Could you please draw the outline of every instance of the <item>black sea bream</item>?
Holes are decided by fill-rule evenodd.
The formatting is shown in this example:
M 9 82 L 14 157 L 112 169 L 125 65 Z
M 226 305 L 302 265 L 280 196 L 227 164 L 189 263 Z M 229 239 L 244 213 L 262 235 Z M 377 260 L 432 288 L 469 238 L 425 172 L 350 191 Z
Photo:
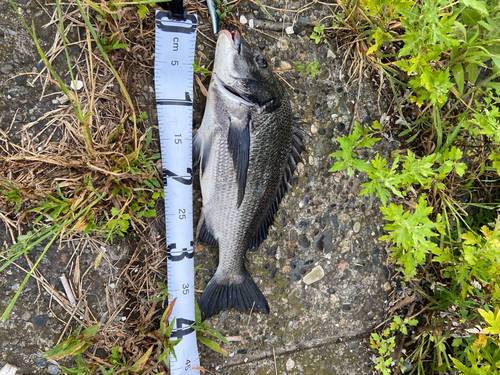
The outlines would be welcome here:
M 264 57 L 250 47 L 237 31 L 231 32 L 224 30 L 219 33 L 215 54 L 215 59 L 203 121 L 194 139 L 195 157 L 199 158 L 203 207 L 197 233 L 200 240 L 210 245 L 219 247 L 219 264 L 216 272 L 200 297 L 199 304 L 204 320 L 222 310 L 233 308 L 242 311 L 269 313 L 268 303 L 245 267 L 245 254 L 247 250 L 258 247 L 267 236 L 269 227 L 273 224 L 278 207 L 303 151 L 302 132 L 293 125 L 289 97 L 284 87 L 272 72 Z

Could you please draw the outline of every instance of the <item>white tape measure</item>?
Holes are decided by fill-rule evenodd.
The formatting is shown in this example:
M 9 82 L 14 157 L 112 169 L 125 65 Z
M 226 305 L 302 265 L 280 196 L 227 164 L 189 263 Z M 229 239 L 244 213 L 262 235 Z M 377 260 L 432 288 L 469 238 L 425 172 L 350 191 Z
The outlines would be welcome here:
M 199 370 L 191 370 L 200 365 L 196 341 L 196 332 L 190 327 L 195 321 L 193 225 L 192 182 L 192 117 L 193 95 L 193 70 L 197 25 L 196 15 L 188 15 L 185 21 L 171 20 L 165 11 L 156 11 L 155 86 L 160 138 L 165 199 L 165 210 L 167 257 L 168 291 L 171 296 L 170 300 L 177 298 L 170 320 L 175 319 L 174 327 L 171 335 L 172 339 L 182 338 L 181 342 L 174 347 L 177 359 L 170 355 L 170 370 L 172 375 L 185 374 L 199 374 Z

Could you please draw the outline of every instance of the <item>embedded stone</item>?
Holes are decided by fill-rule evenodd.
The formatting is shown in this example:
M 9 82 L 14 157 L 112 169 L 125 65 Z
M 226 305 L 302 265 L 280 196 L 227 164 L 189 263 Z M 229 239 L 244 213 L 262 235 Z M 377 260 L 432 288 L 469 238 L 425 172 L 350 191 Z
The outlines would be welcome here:
M 309 285 L 322 279 L 325 275 L 324 271 L 322 267 L 318 265 L 314 268 L 307 274 L 304 277 L 302 281 L 307 285 Z

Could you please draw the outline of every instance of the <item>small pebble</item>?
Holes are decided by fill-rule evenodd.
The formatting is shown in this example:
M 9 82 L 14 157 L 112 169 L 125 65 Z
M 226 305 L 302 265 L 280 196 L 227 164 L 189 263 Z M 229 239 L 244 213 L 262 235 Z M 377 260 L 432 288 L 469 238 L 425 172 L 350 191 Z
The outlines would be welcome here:
M 16 291 L 18 290 L 20 285 L 19 283 L 16 283 L 12 285 L 11 288 L 12 291 Z
M 21 319 L 25 321 L 29 321 L 31 319 L 31 315 L 30 312 L 26 311 L 26 313 L 25 311 L 21 317 Z
M 23 74 L 21 75 L 19 75 L 16 79 L 18 85 L 24 85 L 26 83 L 28 76 L 29 75 Z
M 292 67 L 290 63 L 286 61 L 280 61 L 279 66 L 280 70 L 283 71 L 287 71 L 292 69 Z
M 286 363 L 286 369 L 287 371 L 291 371 L 294 368 L 295 364 L 294 360 L 292 358 L 288 358 L 288 359 Z
M 240 23 L 243 25 L 247 23 L 248 22 L 247 18 L 243 15 L 241 15 L 240 18 Z
M 294 30 L 293 26 L 289 26 L 285 28 L 285 30 L 286 34 L 290 35 L 294 34 Z
M 311 133 L 316 134 L 318 131 L 318 127 L 317 129 L 316 125 L 312 124 L 314 125 L 311 125 Z
M 299 16 L 297 20 L 297 25 L 300 26 L 305 26 L 307 25 L 307 21 L 306 17 L 303 16 Z
M 60 371 L 59 367 L 56 365 L 51 364 L 51 365 L 48 366 L 47 371 L 49 374 L 54 375 L 58 374 Z
M 299 245 L 303 248 L 308 248 L 310 246 L 310 242 L 305 234 L 300 234 L 298 240 Z
M 45 325 L 48 319 L 48 316 L 44 315 L 36 315 L 34 319 L 34 325 L 38 327 L 41 326 Z
M 371 298 L 369 298 L 365 300 L 362 307 L 362 310 L 367 313 L 373 311 L 374 307 L 374 300 Z
M 34 361 L 35 365 L 41 368 L 45 367 L 47 363 L 46 360 L 43 359 L 38 357 L 35 357 L 33 361 Z
M 343 304 L 342 309 L 346 311 L 350 311 L 351 309 L 350 305 L 346 304 L 347 305 L 344 305 Z
M 0 67 L 0 72 L 5 75 L 6 75 L 10 74 L 13 70 L 13 66 L 10 64 L 6 64 Z
M 43 60 L 40 60 L 36 65 L 37 70 L 40 72 L 45 68 L 45 62 L 44 64 Z
M 357 342 L 352 342 L 348 344 L 349 349 L 356 349 L 359 345 L 359 343 Z
M 70 84 L 70 86 L 72 89 L 76 89 L 77 91 L 81 89 L 84 85 L 82 81 L 78 80 L 74 81 L 73 80 Z
M 254 20 L 252 19 L 251 18 L 248 22 L 249 27 L 253 28 L 254 26 Z
M 414 367 L 413 364 L 407 361 L 404 361 L 403 364 L 404 368 L 405 366 L 404 374 L 409 373 L 413 368 Z
M 295 267 L 290 269 L 289 274 L 290 278 L 294 281 L 298 281 L 300 280 L 302 275 L 302 271 L 300 267 L 296 266 Z
M 222 312 L 219 318 L 219 323 L 222 323 L 227 319 L 228 315 L 228 311 L 223 311 L 225 312 Z
M 319 266 L 314 267 L 307 275 L 305 275 L 302 281 L 307 285 L 309 285 L 322 279 L 325 275 L 324 271 L 322 267 L 318 265 Z
M 356 222 L 353 227 L 353 229 L 354 233 L 358 233 L 360 231 L 361 225 L 359 222 Z

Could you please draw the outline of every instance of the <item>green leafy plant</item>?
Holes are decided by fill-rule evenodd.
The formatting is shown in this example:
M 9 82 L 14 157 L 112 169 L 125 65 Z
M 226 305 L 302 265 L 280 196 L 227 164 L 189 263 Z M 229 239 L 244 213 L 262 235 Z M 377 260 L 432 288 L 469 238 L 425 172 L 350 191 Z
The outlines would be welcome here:
M 174 299 L 169 305 L 163 314 L 160 322 L 160 326 L 158 331 L 154 333 L 156 337 L 160 339 L 163 344 L 163 350 L 158 360 L 159 362 L 163 361 L 168 368 L 169 364 L 169 359 L 170 352 L 176 359 L 174 348 L 181 340 L 181 338 L 174 340 L 170 341 L 170 336 L 174 326 L 175 322 L 175 318 L 168 324 L 168 320 L 172 312 L 176 299 Z
M 367 134 L 370 130 L 370 128 L 361 126 L 358 122 L 356 122 L 353 131 L 351 135 L 338 138 L 337 141 L 340 145 L 340 150 L 333 152 L 330 156 L 341 160 L 335 162 L 333 166 L 329 171 L 332 172 L 340 171 L 346 168 L 348 176 L 353 177 L 355 170 L 363 172 L 370 168 L 370 164 L 358 157 L 354 150 L 359 147 L 370 147 L 377 142 L 381 138 L 375 138 Z
M 201 317 L 201 312 L 198 305 L 197 301 L 195 301 L 195 323 L 191 327 L 197 331 L 197 338 L 200 342 L 208 347 L 212 350 L 225 355 L 229 354 L 216 342 L 208 337 L 214 337 L 220 340 L 224 343 L 228 344 L 228 341 L 217 331 L 209 327 L 208 323 L 202 322 Z
M 202 67 L 198 66 L 196 62 L 192 64 L 193 66 L 194 73 L 200 73 L 207 74 L 211 74 L 212 72 Z
M 311 76 L 310 80 L 312 83 L 312 81 L 316 75 L 317 74 L 321 72 L 318 68 L 317 70 L 318 62 L 319 61 L 313 61 L 315 62 L 310 62 L 305 65 L 305 66 L 298 62 L 294 62 L 295 69 L 299 72 L 300 75 L 304 74 L 308 75 L 307 74 Z
M 497 2 L 479 0 L 450 2 L 438 0 L 414 1 L 360 0 L 355 8 L 351 2 L 342 2 L 343 12 L 348 15 L 344 21 L 352 31 L 358 35 L 357 44 L 370 62 L 380 68 L 396 97 L 405 89 L 409 92 L 407 105 L 414 109 L 419 115 L 411 121 L 405 117 L 398 98 L 395 106 L 399 116 L 400 130 L 397 123 L 390 125 L 408 146 L 408 151 L 394 151 L 388 158 L 376 153 L 370 161 L 359 159 L 362 146 L 362 138 L 375 134 L 366 129 L 354 129 L 351 135 L 337 139 L 341 147 L 330 156 L 336 158 L 332 171 L 345 170 L 351 177 L 355 171 L 366 174 L 368 181 L 362 184 L 361 195 L 374 195 L 382 201 L 380 209 L 388 223 L 384 228 L 387 232 L 379 239 L 391 243 L 391 261 L 399 266 L 404 280 L 411 283 L 417 291 L 429 301 L 429 309 L 441 311 L 427 320 L 425 329 L 413 338 L 413 352 L 405 357 L 414 364 L 413 374 L 446 373 L 458 370 L 467 374 L 498 374 L 499 354 L 497 336 L 471 328 L 487 325 L 495 331 L 496 310 L 500 307 L 498 223 L 500 219 L 495 213 L 500 204 L 488 191 L 498 191 L 500 167 L 499 59 L 500 9 Z M 379 362 L 380 371 L 391 371 L 387 362 Z M 451 341 L 450 330 L 463 337 Z M 377 123 L 372 129 L 382 132 L 383 128 Z M 362 47 L 362 38 L 368 41 L 368 48 Z M 421 147 L 430 143 L 433 147 Z
M 216 12 L 219 17 L 219 18 L 222 22 L 226 18 L 232 15 L 232 13 L 234 6 L 228 4 L 227 0 L 216 0 L 217 6 Z
M 396 345 L 396 336 L 399 332 L 407 336 L 409 327 L 417 325 L 418 321 L 415 319 L 406 318 L 402 319 L 398 316 L 394 315 L 393 320 L 388 328 L 384 329 L 380 334 L 376 333 L 372 333 L 370 337 L 370 347 L 376 350 L 379 355 L 376 359 L 377 363 L 375 369 L 379 370 L 382 375 L 390 375 L 392 372 L 392 368 L 396 365 L 400 370 L 402 374 L 406 371 L 405 367 L 403 364 L 403 358 L 400 358 L 399 363 L 395 364 L 392 355 Z
M 120 374 L 134 374 L 143 371 L 146 364 L 150 358 L 153 351 L 154 346 L 150 345 L 146 351 L 140 355 L 138 359 L 132 360 L 123 354 L 118 346 L 113 347 L 110 352 L 109 357 L 98 365 L 93 363 L 89 363 L 85 361 L 82 355 L 89 346 L 100 342 L 97 336 L 99 325 L 97 324 L 82 331 L 80 326 L 74 334 L 63 342 L 42 355 L 50 360 L 56 360 L 71 356 L 78 366 L 74 367 L 62 367 L 63 371 L 68 374 L 83 375 L 89 375 L 93 374 L 97 371 L 105 375 Z M 168 325 L 168 320 L 172 312 L 173 307 L 175 303 L 175 298 L 164 311 L 161 318 L 158 330 L 142 335 L 143 339 L 152 338 L 156 339 L 161 346 L 161 354 L 154 360 L 159 363 L 164 363 L 168 368 L 170 352 L 175 357 L 174 348 L 182 339 L 171 340 L 170 336 L 175 323 L 175 318 Z
M 482 309 L 477 310 L 483 318 L 487 325 L 483 332 L 477 334 L 472 337 L 465 339 L 460 338 L 453 341 L 453 346 L 461 349 L 462 355 L 457 358 L 451 357 L 454 367 L 458 370 L 467 375 L 474 375 L 479 374 L 490 375 L 496 375 L 500 374 L 500 369 L 499 365 L 500 357 L 500 340 L 498 335 L 500 334 L 500 310 L 497 305 L 495 311 L 486 311 Z
M 60 359 L 69 356 L 77 355 L 83 353 L 88 347 L 94 343 L 94 338 L 98 331 L 100 326 L 101 325 L 97 324 L 83 330 L 80 325 L 73 334 L 67 339 L 52 349 L 44 353 L 42 357 L 52 360 Z
M 9 190 L 0 190 L 0 193 L 4 195 L 7 202 L 9 203 L 13 203 L 14 205 L 14 209 L 16 213 L 20 210 L 22 204 L 23 198 L 22 191 L 14 186 L 13 184 L 8 181 L 6 181 L 0 180 L 0 185 Z
M 314 40 L 316 44 L 318 44 L 322 41 L 326 41 L 325 31 L 324 33 L 325 26 L 323 25 L 318 25 L 316 26 L 315 26 L 311 35 L 310 34 L 310 39 Z
M 117 37 L 119 33 L 119 32 L 116 33 L 110 36 L 105 35 L 99 40 L 103 48 L 107 51 L 111 51 L 116 50 L 121 48 L 125 48 L 130 46 L 130 44 L 121 43 L 119 39 Z

